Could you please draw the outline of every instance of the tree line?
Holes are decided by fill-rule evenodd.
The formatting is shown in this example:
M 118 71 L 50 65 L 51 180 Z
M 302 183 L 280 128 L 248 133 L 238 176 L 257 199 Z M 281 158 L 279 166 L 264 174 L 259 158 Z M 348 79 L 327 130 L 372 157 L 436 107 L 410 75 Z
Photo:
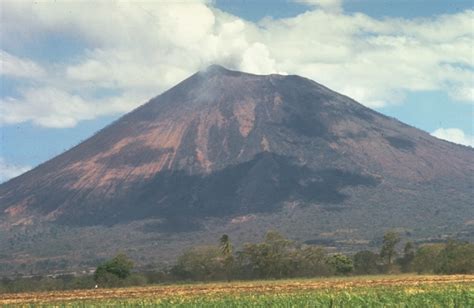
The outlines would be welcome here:
M 235 250 L 228 235 L 222 235 L 216 245 L 198 246 L 190 248 L 178 257 L 174 265 L 169 268 L 158 271 L 134 271 L 134 262 L 124 254 L 119 254 L 98 266 L 93 276 L 63 276 L 55 278 L 43 277 L 9 279 L 5 278 L 0 281 L 0 292 L 19 292 L 23 291 L 90 288 L 96 285 L 100 287 L 113 287 L 184 281 L 275 279 L 303 277 L 315 277 L 388 274 L 397 273 L 470 274 L 474 273 L 474 244 L 450 239 L 445 243 L 415 245 L 407 241 L 401 251 L 399 246 L 401 241 L 400 235 L 393 231 L 386 232 L 378 252 L 365 250 L 350 255 L 339 253 L 331 253 L 325 248 L 320 246 L 300 244 L 286 238 L 276 231 L 269 231 L 261 242 L 244 244 L 241 249 Z
M 194 280 L 198 281 L 232 279 L 279 279 L 284 278 L 382 274 L 403 273 L 463 274 L 474 273 L 474 244 L 452 240 L 439 244 L 424 244 L 417 247 L 411 242 L 406 242 L 400 254 L 399 252 L 400 236 L 397 232 L 389 231 L 384 235 L 381 247 L 378 252 L 364 250 L 351 255 L 339 253 L 330 253 L 323 247 L 319 246 L 299 244 L 286 238 L 277 232 L 272 231 L 267 233 L 262 242 L 245 244 L 239 251 L 234 252 L 229 238 L 226 234 L 221 237 L 219 245 L 194 247 L 183 253 L 168 273 L 172 278 L 180 280 Z

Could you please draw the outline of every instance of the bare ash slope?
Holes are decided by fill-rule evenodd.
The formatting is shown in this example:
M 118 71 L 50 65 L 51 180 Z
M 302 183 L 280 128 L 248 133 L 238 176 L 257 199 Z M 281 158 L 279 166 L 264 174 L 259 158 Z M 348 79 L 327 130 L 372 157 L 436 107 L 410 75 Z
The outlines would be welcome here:
M 70 226 L 113 225 L 153 218 L 161 220 L 154 232 L 178 232 L 199 230 L 201 221 L 214 218 L 240 223 L 245 233 L 245 222 L 265 217 L 267 225 L 285 226 L 287 232 L 305 240 L 318 237 L 317 219 L 336 230 L 346 227 L 352 222 L 363 233 L 370 233 L 371 225 L 402 226 L 413 231 L 422 226 L 448 226 L 453 230 L 462 231 L 474 224 L 474 149 L 435 139 L 427 133 L 380 114 L 311 80 L 296 76 L 267 75 L 263 76 L 227 70 L 219 66 L 211 66 L 205 71 L 199 72 L 120 119 L 81 144 L 28 172 L 0 186 L 0 220 L 4 226 L 37 224 L 46 222 Z M 287 215 L 289 210 L 296 211 L 291 220 Z

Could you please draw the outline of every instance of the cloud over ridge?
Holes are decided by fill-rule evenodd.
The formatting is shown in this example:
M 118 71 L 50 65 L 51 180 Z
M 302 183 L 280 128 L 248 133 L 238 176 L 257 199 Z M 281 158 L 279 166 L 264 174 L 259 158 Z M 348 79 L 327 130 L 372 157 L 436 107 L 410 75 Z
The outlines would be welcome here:
M 27 166 L 20 166 L 8 163 L 4 158 L 0 157 L 0 183 L 6 181 L 11 178 L 15 177 L 31 169 L 31 167 Z
M 439 128 L 430 134 L 440 139 L 446 140 L 451 142 L 468 146 L 473 147 L 474 147 L 474 136 L 467 134 L 465 134 L 463 130 L 456 128 Z

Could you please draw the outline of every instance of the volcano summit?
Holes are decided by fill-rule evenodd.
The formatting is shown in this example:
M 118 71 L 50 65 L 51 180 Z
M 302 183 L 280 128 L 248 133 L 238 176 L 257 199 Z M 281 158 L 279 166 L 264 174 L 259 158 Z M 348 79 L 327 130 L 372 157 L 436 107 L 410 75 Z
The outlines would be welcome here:
M 221 232 L 229 233 L 238 243 L 259 236 L 267 229 L 276 227 L 292 238 L 313 243 L 328 241 L 335 246 L 370 245 L 384 228 L 390 227 L 405 231 L 416 240 L 426 240 L 446 236 L 469 236 L 473 234 L 474 218 L 474 149 L 437 139 L 427 133 L 376 112 L 311 80 L 293 75 L 256 75 L 233 71 L 215 65 L 192 76 L 123 117 L 72 149 L 20 176 L 0 185 L 0 222 L 2 230 L 53 228 L 62 230 L 55 243 L 83 236 L 100 229 L 109 236 L 126 232 L 128 239 L 105 245 L 111 250 L 126 247 L 151 247 L 150 236 L 164 247 L 173 247 L 176 253 L 190 242 L 203 241 Z M 44 235 L 31 250 L 14 244 L 7 247 L 13 254 L 37 254 L 53 243 L 47 237 L 50 231 L 37 231 Z M 105 237 L 94 232 L 88 247 L 102 247 Z M 1 239 L 6 243 L 15 232 L 3 232 Z M 62 256 L 67 249 L 59 249 L 53 254 Z M 146 255 L 143 250 L 137 249 L 131 254 Z M 146 253 L 154 253 L 152 247 Z

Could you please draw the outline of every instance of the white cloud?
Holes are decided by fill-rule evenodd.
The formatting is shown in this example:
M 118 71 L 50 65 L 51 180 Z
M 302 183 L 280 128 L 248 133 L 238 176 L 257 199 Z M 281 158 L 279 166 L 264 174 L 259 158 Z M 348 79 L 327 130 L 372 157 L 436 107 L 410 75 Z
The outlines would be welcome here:
M 132 93 L 128 93 L 121 96 L 98 99 L 87 101 L 77 95 L 73 95 L 55 88 L 43 87 L 45 88 L 34 88 L 25 90 L 19 99 L 12 98 L 0 99 L 0 124 L 11 124 L 29 121 L 40 126 L 55 128 L 74 127 L 79 121 L 91 119 L 104 115 L 126 112 L 145 102 L 145 98 Z
M 26 77 L 30 78 L 35 77 L 40 77 L 44 76 L 45 72 L 43 68 L 39 65 L 30 60 L 17 57 L 6 52 L 0 49 L 0 75 L 3 75 L 15 77 Z
M 25 172 L 31 169 L 31 167 L 25 166 L 20 166 L 12 164 L 7 163 L 1 156 L 0 159 L 0 183 L 4 182 Z
M 472 55 L 474 40 L 472 25 L 474 11 L 470 10 L 457 14 L 410 20 L 395 18 L 376 19 L 363 14 L 348 14 L 330 8 L 340 8 L 341 1 L 318 0 L 304 1 L 314 9 L 295 17 L 284 19 L 265 19 L 258 23 L 252 23 L 213 8 L 209 1 L 191 1 L 169 2 L 43 1 L 36 3 L 21 1 L 3 1 L 0 38 L 8 50 L 14 50 L 33 36 L 43 36 L 60 31 L 62 35 L 81 38 L 85 43 L 82 54 L 69 60 L 48 65 L 42 77 L 23 69 L 22 76 L 32 78 L 32 89 L 22 89 L 20 97 L 5 99 L 0 103 L 5 114 L 0 114 L 0 123 L 14 123 L 30 121 L 42 126 L 59 127 L 75 125 L 79 121 L 107 114 L 125 112 L 143 102 L 148 97 L 158 94 L 192 73 L 213 63 L 258 74 L 279 73 L 298 74 L 315 80 L 337 91 L 352 97 L 369 107 L 376 107 L 402 103 L 407 91 L 440 90 L 459 101 L 474 102 L 472 86 L 474 62 Z M 93 94 L 99 87 L 123 94 L 106 99 L 94 99 Z M 40 66 L 27 59 L 20 59 L 31 67 Z M 41 99 L 40 104 L 31 92 Z M 130 103 L 135 96 L 141 99 Z
M 466 134 L 460 129 L 456 128 L 439 128 L 430 134 L 440 139 L 446 140 L 451 142 L 468 146 L 473 147 L 474 147 L 474 136 Z
M 240 67 L 243 71 L 247 71 L 252 72 L 258 74 L 268 74 L 276 72 L 275 64 L 275 60 L 271 58 L 270 53 L 267 47 L 263 43 L 256 42 L 246 49 L 242 57 Z
M 471 86 L 473 85 L 461 85 L 457 87 L 455 87 L 449 91 L 450 96 L 456 100 L 461 101 L 467 102 L 474 101 L 474 87 Z M 474 85 L 474 81 L 473 79 L 473 83 Z

